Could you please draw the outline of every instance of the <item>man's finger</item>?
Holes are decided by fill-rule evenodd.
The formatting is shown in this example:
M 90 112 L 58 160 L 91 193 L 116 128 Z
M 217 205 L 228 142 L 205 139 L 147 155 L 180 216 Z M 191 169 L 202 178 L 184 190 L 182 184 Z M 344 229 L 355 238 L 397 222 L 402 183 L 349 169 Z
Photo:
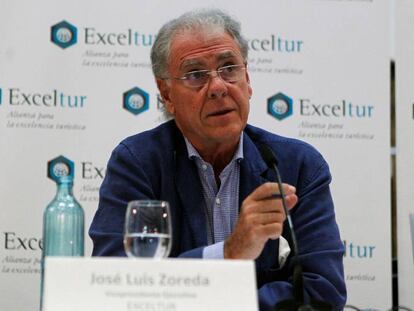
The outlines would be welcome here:
M 253 200 L 261 200 L 270 198 L 274 195 L 277 195 L 281 193 L 281 192 L 277 183 L 274 183 L 268 182 L 263 184 L 257 188 L 249 195 L 249 198 Z M 285 195 L 295 193 L 296 189 L 292 186 L 288 184 L 282 184 Z
M 251 201 L 251 197 L 250 200 L 245 202 L 247 203 L 243 207 L 242 212 L 251 213 L 257 213 L 278 212 L 283 212 L 282 199 L 270 199 L 268 198 L 260 200 Z M 288 209 L 294 206 L 298 200 L 296 194 L 289 194 L 285 196 Z
M 283 223 L 286 218 L 284 213 L 282 212 L 267 212 L 269 213 L 264 213 L 256 214 L 253 216 L 251 218 L 252 223 L 256 225 L 265 225 L 275 223 Z

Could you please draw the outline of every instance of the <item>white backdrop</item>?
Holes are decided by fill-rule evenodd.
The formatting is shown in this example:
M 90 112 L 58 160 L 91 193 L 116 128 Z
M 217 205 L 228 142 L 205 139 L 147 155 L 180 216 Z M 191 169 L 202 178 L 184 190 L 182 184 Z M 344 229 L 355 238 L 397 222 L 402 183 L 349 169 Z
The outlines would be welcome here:
M 173 1 L 167 4 L 162 0 L 110 2 L 77 0 L 66 2 L 45 0 L 10 2 L 0 9 L 0 172 L 0 216 L 1 249 L 0 310 L 37 310 L 39 294 L 39 266 L 42 211 L 54 195 L 55 186 L 47 176 L 47 163 L 61 155 L 73 161 L 75 168 L 75 194 L 84 208 L 88 227 L 97 206 L 98 190 L 111 150 L 124 137 L 154 126 L 163 121 L 149 62 L 149 53 L 154 35 L 164 22 L 191 8 L 203 6 L 203 1 Z M 384 309 L 391 306 L 389 123 L 389 27 L 388 2 L 383 0 L 362 1 L 348 0 L 264 0 L 252 10 L 251 2 L 229 1 L 209 1 L 209 5 L 220 7 L 235 15 L 242 23 L 245 35 L 250 41 L 249 70 L 254 92 L 251 103 L 250 123 L 284 135 L 300 138 L 316 146 L 329 161 L 334 180 L 332 186 L 338 221 L 346 248 L 345 265 L 349 297 L 348 302 L 357 306 Z M 135 115 L 123 107 L 123 94 L 135 87 L 148 94 L 148 108 Z M 73 37 L 65 49 L 51 41 L 52 29 L 63 29 L 57 36 L 62 39 Z M 289 103 L 291 109 L 281 116 L 274 111 L 276 107 L 286 108 Z M 86 253 L 91 253 L 91 242 L 87 238 Z
M 398 212 L 397 216 L 399 288 L 399 304 L 414 308 L 414 259 L 414 211 L 413 202 L 414 198 L 413 187 L 414 163 L 414 145 L 412 135 L 414 128 L 414 94 L 412 74 L 414 67 L 414 35 L 412 29 L 412 22 L 414 18 L 414 2 L 405 0 L 400 0 L 396 2 L 396 44 L 395 48 L 396 56 L 396 104 L 397 138 L 397 198 Z M 413 215 L 413 228 L 411 233 L 410 226 L 410 214 Z

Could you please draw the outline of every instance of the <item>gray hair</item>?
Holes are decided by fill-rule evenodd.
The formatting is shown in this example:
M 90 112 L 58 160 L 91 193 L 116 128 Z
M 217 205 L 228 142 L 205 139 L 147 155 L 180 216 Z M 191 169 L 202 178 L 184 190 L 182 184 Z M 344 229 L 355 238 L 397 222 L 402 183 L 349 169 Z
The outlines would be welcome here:
M 160 78 L 168 76 L 168 64 L 170 53 L 171 42 L 174 35 L 181 31 L 190 30 L 205 30 L 218 29 L 229 34 L 235 41 L 239 47 L 243 58 L 246 62 L 248 55 L 248 41 L 242 36 L 240 23 L 224 12 L 218 9 L 202 9 L 200 10 L 187 12 L 179 17 L 168 22 L 159 30 L 157 37 L 151 50 L 151 55 L 152 69 L 155 77 Z

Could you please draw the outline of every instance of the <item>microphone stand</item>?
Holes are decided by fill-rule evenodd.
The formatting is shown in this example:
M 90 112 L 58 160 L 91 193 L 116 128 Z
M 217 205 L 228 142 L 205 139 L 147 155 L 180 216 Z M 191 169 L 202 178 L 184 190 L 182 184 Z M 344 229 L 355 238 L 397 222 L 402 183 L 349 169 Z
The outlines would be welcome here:
M 328 311 L 333 310 L 332 306 L 329 303 L 315 300 L 311 300 L 310 303 L 305 303 L 304 298 L 304 293 L 303 274 L 302 267 L 299 261 L 299 256 L 298 245 L 294 228 L 290 213 L 287 207 L 282 181 L 277 165 L 277 160 L 271 148 L 266 145 L 261 145 L 260 150 L 263 159 L 269 168 L 273 169 L 276 174 L 276 177 L 280 193 L 280 197 L 282 201 L 282 205 L 286 216 L 290 233 L 294 253 L 293 258 L 293 278 L 292 282 L 293 292 L 293 298 L 281 301 L 276 304 L 274 310 L 277 311 L 309 311 L 313 310 Z

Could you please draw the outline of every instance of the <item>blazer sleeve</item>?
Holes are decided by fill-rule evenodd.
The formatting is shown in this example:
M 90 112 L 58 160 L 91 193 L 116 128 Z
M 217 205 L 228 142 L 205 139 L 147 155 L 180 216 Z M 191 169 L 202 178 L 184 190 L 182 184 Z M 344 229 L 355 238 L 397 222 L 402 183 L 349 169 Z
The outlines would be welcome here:
M 155 199 L 150 180 L 140 164 L 138 162 L 138 158 L 134 156 L 127 146 L 122 143 L 113 151 L 107 166 L 107 170 L 106 175 L 100 189 L 100 196 L 98 209 L 94 217 L 89 230 L 89 234 L 93 241 L 93 256 L 126 256 L 123 246 L 124 219 L 127 205 L 129 201 L 141 199 Z
M 343 263 L 344 246 L 340 238 L 338 227 L 335 218 L 333 203 L 330 192 L 329 185 L 331 178 L 328 166 L 324 160 L 322 164 L 309 178 L 304 178 L 302 186 L 298 193 L 299 200 L 297 206 L 291 211 L 293 224 L 295 228 L 299 250 L 299 260 L 303 269 L 304 291 L 306 301 L 317 300 L 328 302 L 333 305 L 335 310 L 342 310 L 346 301 L 346 289 L 344 280 Z M 290 256 L 287 264 L 280 269 L 280 274 L 288 276 L 287 280 L 271 282 L 263 285 L 259 290 L 259 302 L 261 311 L 273 310 L 275 303 L 292 298 L 292 280 L 293 268 L 292 259 Z M 289 239 L 288 233 L 284 233 L 285 238 Z
M 99 205 L 89 230 L 89 234 L 93 242 L 93 249 L 92 256 L 126 256 L 123 245 L 124 219 L 128 202 L 134 200 L 159 199 L 160 192 L 159 185 L 160 183 L 156 176 L 159 176 L 159 172 L 155 170 L 153 166 L 141 164 L 142 155 L 138 154 L 129 148 L 127 144 L 122 143 L 115 148 L 108 163 L 106 175 L 100 189 L 100 194 Z M 199 247 L 181 252 L 169 255 L 185 258 L 202 258 L 204 247 Z M 173 218 L 173 227 L 179 226 Z

